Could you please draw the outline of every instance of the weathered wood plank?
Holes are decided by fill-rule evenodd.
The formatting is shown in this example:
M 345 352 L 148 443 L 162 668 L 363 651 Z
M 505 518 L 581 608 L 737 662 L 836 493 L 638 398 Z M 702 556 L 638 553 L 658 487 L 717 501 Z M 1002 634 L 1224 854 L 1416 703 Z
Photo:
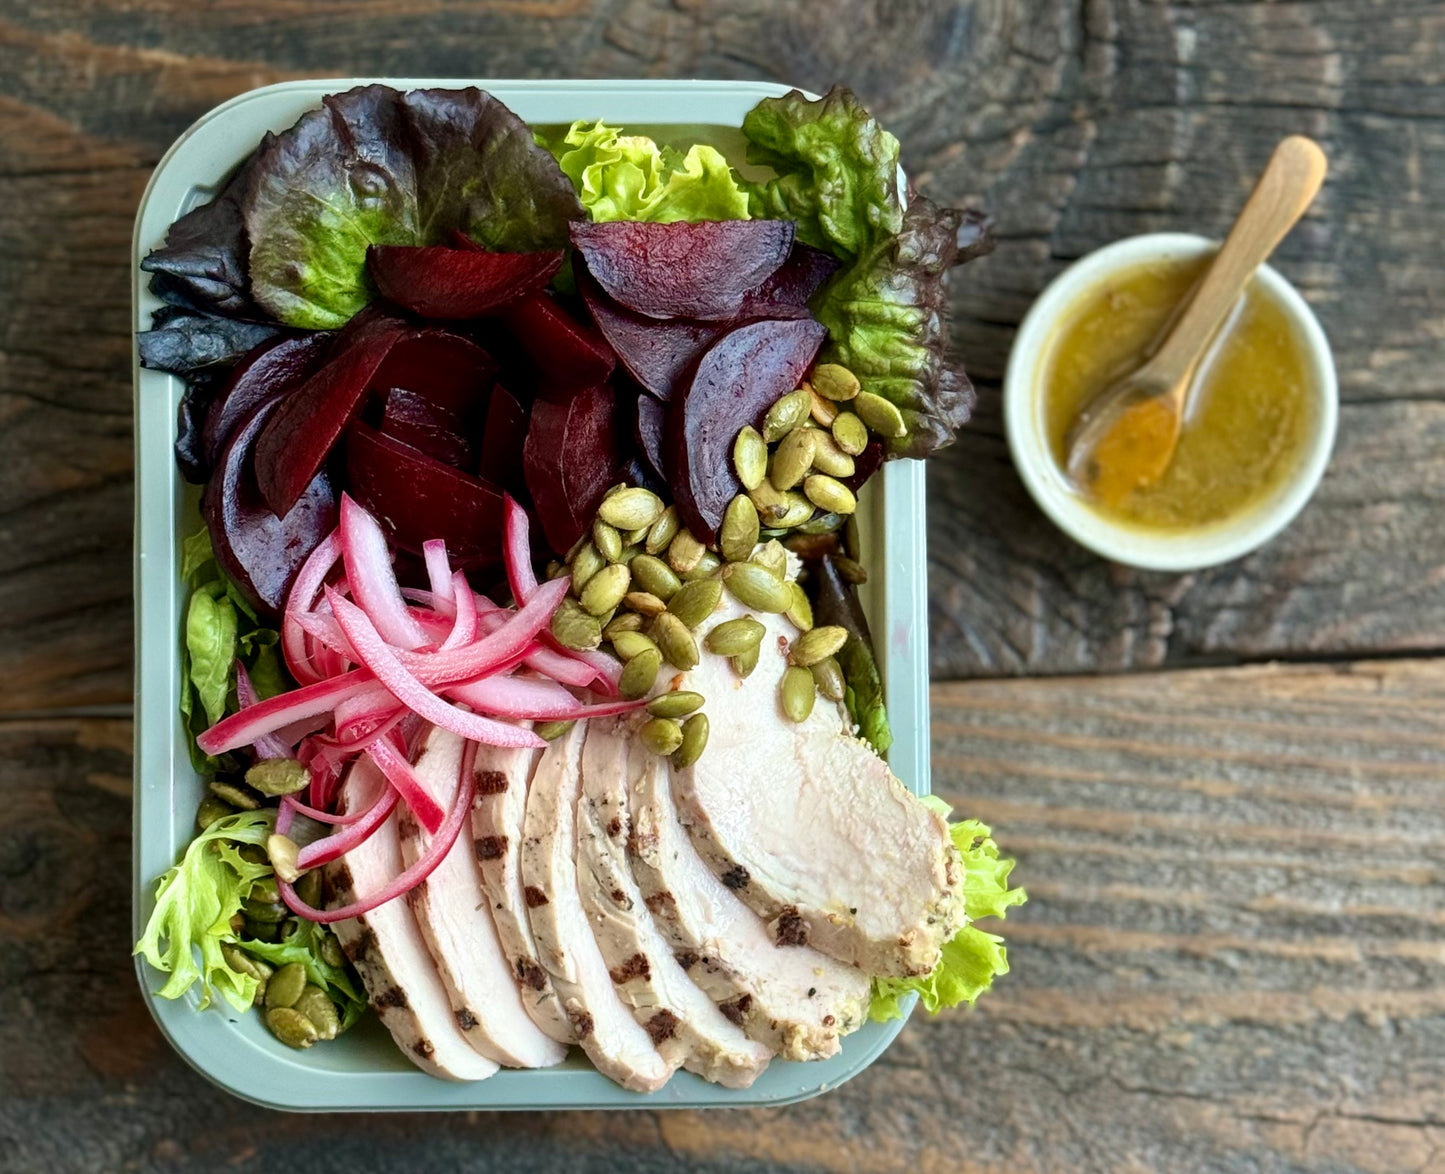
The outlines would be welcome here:
M 138 995 L 128 960 L 128 723 L 102 720 L 0 723 L 0 800 L 8 814 L 0 842 L 0 1055 L 0 1169 L 271 1170 L 283 1161 L 362 1174 L 481 1161 L 497 1169 L 885 1171 L 1374 1171 L 1429 1169 L 1445 1118 L 1445 766 L 1445 662 L 1386 661 L 1352 666 L 1202 670 L 1090 680 L 985 681 L 938 686 L 934 694 L 935 788 L 962 810 L 990 820 L 1032 898 L 1007 924 L 1013 972 L 974 1012 L 914 1021 L 882 1060 L 853 1082 L 815 1101 L 783 1109 L 729 1113 L 303 1118 L 245 1109 L 198 1081 L 159 1038 Z

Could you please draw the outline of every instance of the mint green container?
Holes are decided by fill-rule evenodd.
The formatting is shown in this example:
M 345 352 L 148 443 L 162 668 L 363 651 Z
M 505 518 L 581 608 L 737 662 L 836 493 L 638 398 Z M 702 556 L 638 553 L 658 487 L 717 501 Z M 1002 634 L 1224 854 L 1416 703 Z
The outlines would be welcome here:
M 841 1052 L 829 1060 L 807 1064 L 775 1061 L 749 1090 L 727 1090 L 680 1070 L 663 1090 L 645 1096 L 624 1090 L 594 1071 L 577 1048 L 563 1065 L 549 1070 L 504 1070 L 482 1083 L 454 1084 L 424 1074 L 407 1062 L 374 1017 L 338 1040 L 298 1053 L 273 1040 L 254 1012 L 240 1017 L 227 1006 L 197 1012 L 193 999 L 171 1001 L 154 997 L 162 978 L 138 958 L 138 977 L 158 1024 L 177 1051 L 201 1074 L 239 1097 L 270 1107 L 314 1111 L 637 1108 L 759 1106 L 799 1101 L 836 1086 L 866 1068 L 897 1035 L 902 1023 L 868 1024 L 844 1040 Z M 598 118 L 649 133 L 663 143 L 711 142 L 736 163 L 742 162 L 741 120 L 759 99 L 784 93 L 787 87 L 759 82 L 332 79 L 283 83 L 248 92 L 210 111 L 181 136 L 157 166 L 138 209 L 133 245 L 134 329 L 145 330 L 158 303 L 148 290 L 139 260 L 163 241 L 170 222 L 211 195 L 266 131 L 282 131 L 328 94 L 378 80 L 399 88 L 481 86 L 535 126 Z M 191 768 L 175 702 L 179 695 L 179 624 L 184 597 L 179 575 L 179 541 L 199 524 L 194 495 L 178 476 L 172 451 L 181 380 L 137 366 L 134 370 L 136 432 L 134 862 L 133 934 L 138 938 L 154 904 L 154 883 L 188 844 L 202 785 Z M 890 462 L 861 497 L 859 520 L 869 580 L 863 598 L 877 646 L 896 741 L 889 755 L 893 769 L 917 794 L 928 794 L 930 782 L 924 469 L 918 461 Z

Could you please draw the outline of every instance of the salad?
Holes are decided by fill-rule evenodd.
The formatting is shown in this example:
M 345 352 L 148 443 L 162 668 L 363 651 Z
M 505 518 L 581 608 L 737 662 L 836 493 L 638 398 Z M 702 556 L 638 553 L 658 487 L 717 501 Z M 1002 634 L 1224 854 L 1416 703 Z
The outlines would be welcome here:
M 180 708 L 205 793 L 184 857 L 157 882 L 155 907 L 136 951 L 167 978 L 158 995 L 256 1010 L 282 1046 L 327 1042 L 373 1011 L 413 1063 L 444 1079 L 480 1080 L 505 1067 L 550 1067 L 579 1045 L 599 1071 L 636 1092 L 660 1089 L 680 1066 L 727 1087 L 747 1087 L 773 1058 L 823 1059 L 866 1019 L 898 1018 L 913 993 L 930 1012 L 974 1001 L 1008 965 L 1002 940 L 972 924 L 1024 901 L 987 827 L 910 793 L 888 768 L 889 726 L 871 637 L 859 603 L 858 493 L 888 459 L 928 457 L 968 419 L 973 390 L 947 348 L 944 277 L 991 246 L 986 218 L 900 190 L 899 145 L 846 90 L 761 100 L 743 121 L 749 179 L 702 142 L 683 150 L 599 121 L 533 128 L 481 89 L 395 91 L 377 84 L 331 96 L 287 131 L 264 138 L 211 201 L 180 218 L 143 265 L 163 306 L 138 341 L 142 363 L 185 380 L 174 449 L 182 474 L 200 488 L 200 518 L 181 548 L 186 604 Z

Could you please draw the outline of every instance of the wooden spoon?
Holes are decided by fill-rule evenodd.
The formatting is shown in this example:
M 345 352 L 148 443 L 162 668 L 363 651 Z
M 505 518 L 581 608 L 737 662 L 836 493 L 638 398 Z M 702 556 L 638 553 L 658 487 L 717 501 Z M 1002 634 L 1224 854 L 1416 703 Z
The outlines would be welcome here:
M 1189 302 L 1155 352 L 1143 365 L 1093 398 L 1080 414 L 1066 439 L 1066 473 L 1079 491 L 1110 503 L 1158 479 L 1172 461 L 1187 400 L 1198 364 L 1252 276 L 1310 204 L 1324 180 L 1327 164 L 1323 150 L 1309 138 L 1291 135 L 1277 146 L 1266 168 Z

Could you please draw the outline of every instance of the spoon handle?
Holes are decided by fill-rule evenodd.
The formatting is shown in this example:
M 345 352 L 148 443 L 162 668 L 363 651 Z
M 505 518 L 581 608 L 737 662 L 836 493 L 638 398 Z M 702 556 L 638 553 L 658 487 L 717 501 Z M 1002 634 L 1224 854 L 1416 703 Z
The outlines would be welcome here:
M 1302 136 L 1289 136 L 1277 146 L 1269 162 L 1191 302 L 1147 365 L 1150 381 L 1182 391 L 1188 371 L 1226 317 L 1255 271 L 1307 209 L 1323 182 L 1327 166 L 1325 154 L 1313 140 Z

